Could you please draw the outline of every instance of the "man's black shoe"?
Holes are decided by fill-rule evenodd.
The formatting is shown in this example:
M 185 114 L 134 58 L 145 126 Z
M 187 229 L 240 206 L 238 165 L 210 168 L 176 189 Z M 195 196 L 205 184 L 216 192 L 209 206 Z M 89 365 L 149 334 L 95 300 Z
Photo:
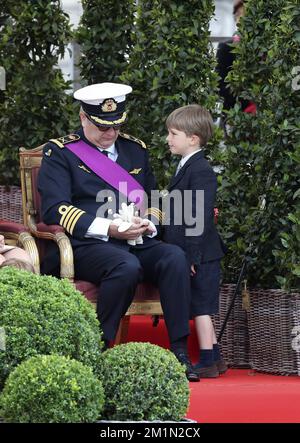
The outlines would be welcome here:
M 102 348 L 102 352 L 105 352 L 108 348 L 109 350 L 110 344 L 110 340 L 104 339 L 103 338 L 103 343 L 104 343 Z
M 178 352 L 174 352 L 174 354 L 179 362 L 183 364 L 186 368 L 186 375 L 187 379 L 191 382 L 198 382 L 200 381 L 200 377 L 197 373 L 193 368 L 192 364 L 186 352 L 182 351 L 176 351 Z

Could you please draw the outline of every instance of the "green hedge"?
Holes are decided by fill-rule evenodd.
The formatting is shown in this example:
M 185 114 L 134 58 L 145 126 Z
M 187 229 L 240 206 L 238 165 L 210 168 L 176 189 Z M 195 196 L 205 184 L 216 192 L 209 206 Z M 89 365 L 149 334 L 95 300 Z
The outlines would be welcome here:
M 221 214 L 220 225 L 231 251 L 225 263 L 225 272 L 229 262 L 239 263 L 244 253 L 251 258 L 249 277 L 251 285 L 267 287 L 299 288 L 299 244 L 293 234 L 293 222 L 289 213 L 295 214 L 299 209 L 300 167 L 299 123 L 300 101 L 300 93 L 292 88 L 293 77 L 292 73 L 293 67 L 300 65 L 300 41 L 299 37 L 300 21 L 300 0 L 274 0 L 267 2 L 260 0 L 248 0 L 246 4 L 246 15 L 241 21 L 239 28 L 241 40 L 235 47 L 236 59 L 229 80 L 236 94 L 253 101 L 257 106 L 257 115 L 249 115 L 241 112 L 238 106 L 229 112 L 228 119 L 231 128 L 227 143 L 225 170 L 221 178 L 220 203 Z M 294 263 L 286 263 L 286 247 Z M 291 236 L 288 246 L 281 240 Z
M 151 149 L 152 160 L 161 188 L 165 186 L 171 175 L 176 162 L 172 161 L 165 142 L 166 133 L 165 122 L 167 116 L 174 108 L 197 101 L 215 113 L 217 82 L 217 77 L 214 72 L 215 60 L 209 40 L 209 24 L 214 12 L 213 0 L 183 2 L 179 1 L 142 0 L 138 2 L 131 0 L 124 2 L 109 1 L 104 4 L 98 0 L 83 0 L 84 13 L 76 37 L 81 46 L 83 53 L 79 64 L 84 82 L 123 81 L 132 84 L 134 92 L 130 97 L 130 111 L 128 131 L 145 141 Z M 66 93 L 68 86 L 58 69 L 53 69 L 57 62 L 57 55 L 63 55 L 65 45 L 72 37 L 66 16 L 60 8 L 58 0 L 48 2 L 23 0 L 0 6 L 0 15 L 8 16 L 3 31 L 3 40 L 0 51 L 8 77 L 7 89 L 0 105 L 0 122 L 4 128 L 0 140 L 0 161 L 2 156 L 0 182 L 17 183 L 17 149 L 22 145 L 32 147 L 44 142 L 49 138 L 71 131 L 77 125 L 72 100 Z M 210 145 L 216 148 L 219 134 Z
M 109 0 L 104 2 L 100 0 L 82 0 L 83 12 L 76 35 L 76 39 L 81 46 L 82 55 L 79 62 L 79 66 L 81 71 L 81 78 L 85 80 L 88 84 L 106 82 L 120 82 L 119 78 L 126 67 L 128 61 L 127 60 L 132 48 L 132 38 L 131 33 L 134 21 L 135 0 L 121 0 L 123 1 Z
M 0 94 L 0 184 L 19 184 L 19 171 L 18 150 L 20 146 L 35 147 L 51 138 L 67 133 L 73 125 L 74 112 L 72 98 L 65 93 L 71 85 L 63 79 L 61 71 L 57 66 L 58 58 L 64 54 L 66 45 L 71 39 L 71 35 L 68 16 L 62 12 L 59 0 L 51 0 L 46 2 L 42 0 L 12 0 L 8 2 L 0 2 L 0 15 L 6 18 L 1 29 L 0 50 L 0 63 L 6 70 L 6 90 Z
M 133 47 L 127 69 L 121 77 L 124 82 L 133 86 L 133 92 L 128 99 L 130 111 L 128 125 L 128 131 L 145 142 L 150 150 L 154 169 L 161 187 L 166 186 L 174 170 L 176 162 L 172 161 L 165 139 L 167 134 L 165 123 L 168 114 L 176 108 L 186 104 L 197 103 L 202 104 L 214 113 L 216 104 L 217 76 L 213 70 L 215 66 L 215 58 L 209 40 L 209 24 L 214 12 L 213 0 L 183 2 L 178 0 L 140 0 L 138 4 L 136 23 L 133 29 Z

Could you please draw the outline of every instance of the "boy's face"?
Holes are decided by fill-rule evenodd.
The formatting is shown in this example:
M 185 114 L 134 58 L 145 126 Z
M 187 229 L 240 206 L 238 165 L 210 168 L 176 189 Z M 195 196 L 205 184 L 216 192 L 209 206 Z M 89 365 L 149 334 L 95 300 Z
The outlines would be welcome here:
M 199 143 L 195 140 L 196 136 L 188 136 L 185 132 L 178 130 L 174 128 L 168 128 L 168 135 L 166 139 L 168 143 L 171 153 L 177 155 L 185 156 L 192 152 L 199 147 Z

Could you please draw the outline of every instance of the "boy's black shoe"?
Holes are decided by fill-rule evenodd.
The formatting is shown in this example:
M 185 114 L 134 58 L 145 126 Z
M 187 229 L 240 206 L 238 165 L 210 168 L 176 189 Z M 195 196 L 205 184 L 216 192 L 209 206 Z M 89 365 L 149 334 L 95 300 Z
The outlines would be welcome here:
M 216 378 L 219 376 L 219 372 L 217 368 L 217 365 L 214 363 L 213 365 L 205 367 L 205 366 L 200 367 L 196 365 L 194 367 L 194 371 L 202 378 Z
M 228 370 L 228 366 L 225 361 L 225 360 L 221 358 L 220 360 L 216 361 L 215 362 L 216 365 L 219 372 L 219 374 L 223 374 Z
M 179 362 L 183 364 L 186 368 L 186 375 L 187 379 L 191 382 L 198 382 L 200 381 L 200 377 L 194 369 L 190 360 L 186 352 L 182 351 L 175 351 L 174 354 Z

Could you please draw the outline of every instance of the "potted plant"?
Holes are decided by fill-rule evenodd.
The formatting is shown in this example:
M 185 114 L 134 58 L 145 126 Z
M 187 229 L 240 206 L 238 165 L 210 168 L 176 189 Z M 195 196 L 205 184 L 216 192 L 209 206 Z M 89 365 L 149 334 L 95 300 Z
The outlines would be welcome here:
M 102 372 L 101 378 L 105 394 L 106 401 L 103 416 L 104 420 L 125 421 L 164 421 L 168 420 L 179 421 L 185 416 L 189 405 L 189 385 L 185 375 L 185 368 L 177 360 L 173 353 L 158 346 L 147 343 L 138 343 L 132 342 L 114 347 L 103 353 Z
M 100 358 L 102 346 L 100 328 L 94 308 L 67 280 L 60 280 L 53 277 L 37 275 L 11 267 L 1 268 L 0 277 L 0 322 L 2 334 L 2 344 L 0 352 L 0 390 L 8 375 L 18 364 L 32 356 L 40 354 L 58 354 L 70 357 L 80 361 L 96 370 L 101 370 Z

